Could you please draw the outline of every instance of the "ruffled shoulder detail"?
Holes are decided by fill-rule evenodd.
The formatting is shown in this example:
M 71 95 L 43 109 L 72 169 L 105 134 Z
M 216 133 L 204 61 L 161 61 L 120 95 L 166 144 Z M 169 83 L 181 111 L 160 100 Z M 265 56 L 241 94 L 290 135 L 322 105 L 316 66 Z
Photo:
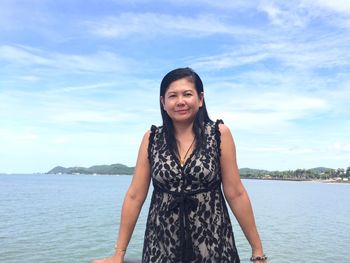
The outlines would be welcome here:
M 221 155 L 221 146 L 220 148 L 221 142 L 221 133 L 219 129 L 219 124 L 224 124 L 223 120 L 222 119 L 218 119 L 217 121 L 216 119 L 215 126 L 215 138 L 217 145 L 218 155 L 219 159 Z
M 151 160 L 151 155 L 152 147 L 154 143 L 154 138 L 157 130 L 157 126 L 153 125 L 152 125 L 150 129 L 151 132 L 150 133 L 149 139 L 148 150 L 148 158 L 150 162 Z

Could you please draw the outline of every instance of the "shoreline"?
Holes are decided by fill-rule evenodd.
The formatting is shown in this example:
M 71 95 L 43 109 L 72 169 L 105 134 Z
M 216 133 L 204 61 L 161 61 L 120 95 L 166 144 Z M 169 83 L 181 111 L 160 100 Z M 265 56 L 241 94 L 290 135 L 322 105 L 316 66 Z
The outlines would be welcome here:
M 330 179 L 310 179 L 288 178 L 281 178 L 269 177 L 265 178 L 259 177 L 251 177 L 241 176 L 241 179 L 251 180 L 280 181 L 284 181 L 305 182 L 317 183 L 332 184 L 350 184 L 350 180 Z M 28 174 L 22 173 L 0 173 L 0 175 L 40 175 L 38 176 L 46 175 L 63 176 L 61 175 L 76 176 L 133 176 L 129 174 L 91 174 L 75 173 L 71 174 L 65 173 L 60 174 L 60 173 L 55 174 L 53 173 L 26 173 Z
M 252 177 L 247 177 L 241 176 L 241 179 L 256 180 L 262 180 L 281 181 L 287 181 L 306 182 L 322 183 L 331 184 L 350 184 L 350 183 L 349 179 L 348 181 L 332 179 L 307 179 L 289 178 L 284 178 L 286 179 L 278 178 L 270 178 Z

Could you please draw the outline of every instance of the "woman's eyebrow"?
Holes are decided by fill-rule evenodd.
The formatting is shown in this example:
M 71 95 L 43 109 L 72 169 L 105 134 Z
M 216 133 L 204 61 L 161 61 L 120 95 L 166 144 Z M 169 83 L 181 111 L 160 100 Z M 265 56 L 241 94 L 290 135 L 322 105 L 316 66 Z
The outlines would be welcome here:
M 193 90 L 189 89 L 181 91 L 168 91 L 165 93 L 170 94 L 185 93 L 186 92 L 193 92 Z

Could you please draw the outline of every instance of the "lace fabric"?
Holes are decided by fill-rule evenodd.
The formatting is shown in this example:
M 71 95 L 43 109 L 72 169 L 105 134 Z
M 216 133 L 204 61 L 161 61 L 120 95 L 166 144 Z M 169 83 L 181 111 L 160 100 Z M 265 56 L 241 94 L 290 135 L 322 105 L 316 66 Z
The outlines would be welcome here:
M 228 211 L 221 188 L 220 153 L 220 139 L 219 124 L 223 121 L 219 120 L 215 122 L 208 122 L 205 127 L 205 142 L 204 146 L 191 154 L 182 168 L 166 145 L 165 137 L 163 128 L 152 126 L 148 149 L 148 153 L 151 166 L 151 175 L 154 188 L 151 200 L 145 233 L 142 262 L 186 263 L 203 262 L 240 262 L 235 244 L 234 237 Z

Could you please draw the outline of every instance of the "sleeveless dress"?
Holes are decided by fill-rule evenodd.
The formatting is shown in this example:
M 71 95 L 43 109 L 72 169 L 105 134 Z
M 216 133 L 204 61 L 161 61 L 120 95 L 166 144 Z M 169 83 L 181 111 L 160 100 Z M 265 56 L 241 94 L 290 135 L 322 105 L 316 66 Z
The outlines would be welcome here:
M 240 261 L 237 251 L 229 215 L 221 187 L 220 150 L 220 134 L 218 125 L 223 122 L 219 120 L 215 122 L 209 122 L 205 124 L 205 142 L 202 147 L 194 151 L 186 161 L 182 168 L 177 158 L 167 146 L 163 127 L 152 126 L 148 149 L 148 156 L 151 167 L 151 178 L 154 189 L 152 195 L 147 222 L 144 241 L 142 263 L 156 262 L 165 263 L 209 263 L 220 262 L 239 263 Z

